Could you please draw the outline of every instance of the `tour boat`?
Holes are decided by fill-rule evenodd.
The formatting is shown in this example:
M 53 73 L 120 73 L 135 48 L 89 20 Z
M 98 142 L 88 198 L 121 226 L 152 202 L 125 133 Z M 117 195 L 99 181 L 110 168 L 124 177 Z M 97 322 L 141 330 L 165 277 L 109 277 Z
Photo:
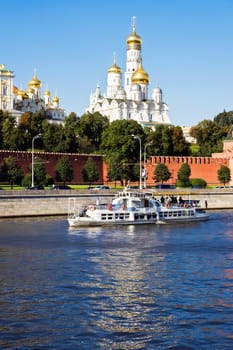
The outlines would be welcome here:
M 199 211 L 194 207 L 187 204 L 183 205 L 174 205 L 167 199 L 166 203 L 162 204 L 159 200 L 155 199 L 151 193 L 131 191 L 124 190 L 119 192 L 109 204 L 100 204 L 99 202 L 87 205 L 77 214 L 76 209 L 76 203 L 75 198 L 69 198 L 68 221 L 70 227 L 97 226 L 122 225 L 156 224 L 174 222 L 188 222 L 206 220 L 210 217 L 204 212 Z

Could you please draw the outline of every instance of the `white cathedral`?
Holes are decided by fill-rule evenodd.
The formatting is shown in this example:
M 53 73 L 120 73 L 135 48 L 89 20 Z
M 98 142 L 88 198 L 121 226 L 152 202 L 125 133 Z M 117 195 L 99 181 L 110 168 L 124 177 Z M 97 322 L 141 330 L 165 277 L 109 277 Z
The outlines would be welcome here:
M 162 94 L 162 90 L 158 87 L 154 87 L 151 98 L 150 100 L 148 97 L 149 76 L 143 68 L 141 51 L 142 39 L 136 32 L 135 17 L 133 17 L 132 32 L 127 39 L 127 47 L 126 70 L 124 74 L 124 88 L 122 84 L 122 73 L 121 68 L 117 66 L 115 56 L 113 64 L 108 70 L 107 79 L 107 89 L 106 96 L 101 94 L 100 86 L 98 84 L 95 92 L 90 95 L 90 104 L 86 111 L 92 113 L 97 112 L 109 117 L 109 121 L 112 122 L 116 120 L 129 119 L 135 120 L 144 127 L 150 127 L 154 129 L 158 124 L 171 124 L 168 114 L 168 105 L 163 101 Z
M 63 123 L 65 118 L 65 110 L 59 107 L 59 98 L 56 93 L 52 99 L 50 91 L 46 88 L 42 95 L 41 89 L 42 85 L 41 81 L 37 77 L 36 72 L 34 72 L 34 76 L 28 83 L 28 89 L 24 90 L 15 86 L 14 83 L 14 75 L 13 71 L 9 70 L 4 64 L 0 64 L 0 109 L 4 111 L 8 111 L 10 115 L 16 118 L 17 122 L 20 120 L 21 115 L 25 112 L 30 112 L 34 113 L 41 110 L 45 110 L 46 116 L 49 122 Z

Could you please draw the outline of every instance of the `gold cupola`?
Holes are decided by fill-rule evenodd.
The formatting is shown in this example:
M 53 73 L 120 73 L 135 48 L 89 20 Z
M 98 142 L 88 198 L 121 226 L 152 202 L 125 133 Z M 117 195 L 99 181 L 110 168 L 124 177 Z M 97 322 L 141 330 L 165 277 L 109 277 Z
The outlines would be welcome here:
M 23 97 L 25 93 L 25 91 L 21 89 L 19 91 L 18 89 L 17 96 L 22 96 Z
M 148 73 L 144 70 L 141 63 L 140 63 L 137 70 L 134 72 L 131 79 L 132 79 L 132 83 L 135 84 L 148 84 L 149 82 L 149 77 Z
M 29 88 L 35 89 L 33 88 L 40 89 L 42 85 L 40 80 L 37 78 L 36 73 L 34 73 L 34 75 L 32 79 L 32 81 L 31 79 L 28 83 L 28 88 L 31 89 Z
M 34 89 L 32 88 L 28 88 L 27 93 L 30 94 L 34 94 Z
M 113 65 L 108 69 L 108 73 L 114 73 L 121 74 L 122 72 L 121 73 L 121 69 L 118 65 L 117 67 L 116 60 L 116 54 L 114 51 L 113 58 Z
M 51 95 L 50 91 L 46 88 L 46 90 L 44 92 L 44 96 L 50 96 Z
M 133 17 L 132 32 L 128 37 L 127 40 L 128 49 L 136 49 L 140 50 L 141 48 L 142 40 L 140 36 L 136 33 L 136 19 L 137 18 Z
M 13 85 L 13 94 L 17 95 L 17 94 L 19 90 L 17 87 L 18 86 Z
M 53 99 L 54 104 L 55 103 L 59 103 L 59 97 L 57 96 L 56 95 Z
M 108 69 L 108 73 L 116 73 L 121 74 L 121 68 L 120 67 L 115 64 L 117 63 L 115 63 Z

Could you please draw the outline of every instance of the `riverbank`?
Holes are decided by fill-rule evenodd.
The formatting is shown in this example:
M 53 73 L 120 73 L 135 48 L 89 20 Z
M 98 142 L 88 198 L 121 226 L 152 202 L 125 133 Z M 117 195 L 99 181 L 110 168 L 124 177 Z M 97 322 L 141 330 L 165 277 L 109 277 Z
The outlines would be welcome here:
M 76 198 L 77 208 L 79 210 L 85 205 L 95 203 L 98 198 L 101 203 L 109 203 L 117 191 L 114 190 L 110 191 L 73 191 L 75 190 L 58 191 L 51 193 L 51 191 L 1 191 L 0 196 L 0 218 L 8 218 L 42 216 L 63 216 L 68 214 L 68 204 L 69 198 Z M 185 200 L 200 200 L 200 206 L 209 210 L 233 209 L 233 190 L 231 189 L 224 190 L 220 189 L 206 190 L 182 190 L 153 190 L 154 195 L 158 200 L 162 196 L 176 196 L 177 198 L 181 196 Z

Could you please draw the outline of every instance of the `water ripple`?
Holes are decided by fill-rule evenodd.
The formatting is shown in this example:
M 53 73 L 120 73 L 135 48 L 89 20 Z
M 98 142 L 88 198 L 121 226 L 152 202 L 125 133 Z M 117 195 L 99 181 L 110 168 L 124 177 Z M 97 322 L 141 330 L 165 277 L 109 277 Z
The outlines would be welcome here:
M 215 212 L 210 222 L 185 225 L 154 227 L 93 228 L 85 230 L 68 230 L 66 221 L 60 220 L 31 221 L 0 222 L 0 261 L 1 265 L 0 302 L 1 317 L 0 326 L 0 345 L 2 349 L 107 349 L 139 350 L 162 349 L 187 350 L 232 349 L 233 335 L 233 323 L 232 319 L 233 307 L 232 297 L 233 293 L 233 238 L 233 229 L 232 224 L 233 212 Z

